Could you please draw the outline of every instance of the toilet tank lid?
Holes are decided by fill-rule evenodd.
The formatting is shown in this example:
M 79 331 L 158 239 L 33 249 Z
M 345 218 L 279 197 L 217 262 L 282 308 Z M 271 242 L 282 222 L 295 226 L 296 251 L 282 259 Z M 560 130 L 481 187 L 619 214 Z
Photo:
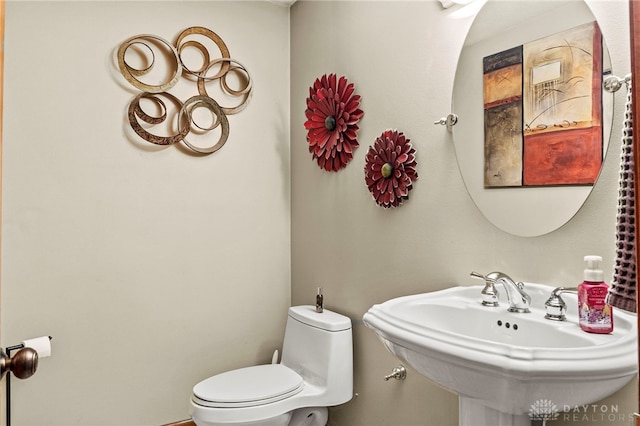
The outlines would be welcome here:
M 339 331 L 351 329 L 352 326 L 350 318 L 327 309 L 324 309 L 322 313 L 316 313 L 315 306 L 309 305 L 305 305 L 301 306 L 289 307 L 289 316 L 305 324 L 329 331 Z

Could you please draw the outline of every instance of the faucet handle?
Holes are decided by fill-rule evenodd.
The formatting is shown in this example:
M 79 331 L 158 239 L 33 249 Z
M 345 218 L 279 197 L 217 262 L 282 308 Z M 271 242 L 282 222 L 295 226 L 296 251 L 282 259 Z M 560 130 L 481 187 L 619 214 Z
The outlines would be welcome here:
M 485 282 L 485 286 L 481 292 L 482 302 L 482 306 L 490 306 L 494 307 L 499 306 L 499 293 L 495 286 L 495 278 L 492 274 L 484 275 L 474 271 L 469 274 L 473 277 L 483 279 Z
M 566 321 L 565 311 L 566 313 L 566 304 L 560 295 L 564 292 L 578 292 L 576 287 L 567 288 L 563 287 L 556 287 L 552 292 L 548 299 L 545 303 L 545 311 L 546 309 L 545 319 L 557 321 Z
M 495 282 L 496 278 L 496 274 L 497 273 L 493 272 L 486 275 L 474 271 L 470 273 L 470 276 L 481 279 L 487 282 Z

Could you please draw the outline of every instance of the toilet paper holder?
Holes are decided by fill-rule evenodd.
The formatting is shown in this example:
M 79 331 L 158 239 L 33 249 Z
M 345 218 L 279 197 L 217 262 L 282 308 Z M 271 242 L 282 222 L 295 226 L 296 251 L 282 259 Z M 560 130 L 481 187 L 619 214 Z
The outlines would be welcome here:
M 25 344 L 28 340 L 16 345 L 7 347 L 4 351 L 0 347 L 0 380 L 6 376 L 6 426 L 11 426 L 11 409 L 10 398 L 11 394 L 10 387 L 10 372 L 19 379 L 26 379 L 32 376 L 36 372 L 38 365 L 39 355 L 36 349 Z M 50 356 L 50 347 L 49 350 L 43 356 Z M 12 358 L 11 352 L 17 350 L 16 354 Z M 53 340 L 51 336 L 47 336 L 42 338 L 48 337 L 49 341 Z M 35 341 L 43 338 L 33 339 Z
M 21 349 L 12 357 L 3 351 L 0 351 L 0 381 L 8 372 L 12 372 L 18 379 L 26 379 L 32 376 L 36 372 L 38 363 L 38 353 L 32 348 L 18 346 L 14 349 Z M 8 353 L 10 350 L 12 348 L 6 348 Z
M 26 341 L 16 345 L 7 347 L 5 352 L 0 347 L 0 381 L 8 372 L 12 372 L 18 379 L 26 379 L 32 376 L 36 372 L 39 358 L 39 354 L 36 348 L 30 347 L 25 344 Z M 19 351 L 11 358 L 11 352 L 15 350 Z M 49 340 L 53 340 L 51 336 L 46 336 Z M 43 356 L 48 356 L 50 352 L 49 353 Z

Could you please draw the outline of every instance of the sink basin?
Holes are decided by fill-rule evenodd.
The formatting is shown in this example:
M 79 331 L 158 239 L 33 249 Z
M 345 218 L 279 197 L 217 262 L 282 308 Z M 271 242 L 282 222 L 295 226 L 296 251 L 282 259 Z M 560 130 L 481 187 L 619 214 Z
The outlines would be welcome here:
M 376 333 L 389 351 L 429 379 L 460 396 L 460 424 L 479 425 L 481 416 L 487 424 L 529 424 L 532 419 L 550 419 L 560 411 L 601 400 L 623 387 L 637 372 L 637 320 L 635 315 L 614 308 L 614 332 L 608 335 L 587 333 L 579 329 L 576 294 L 562 294 L 567 306 L 567 321 L 545 320 L 544 304 L 555 287 L 527 282 L 524 288 L 531 299 L 531 313 L 509 313 L 506 298 L 501 290 L 500 307 L 481 306 L 481 286 L 454 287 L 439 291 L 396 298 L 370 308 L 363 318 L 364 323 Z

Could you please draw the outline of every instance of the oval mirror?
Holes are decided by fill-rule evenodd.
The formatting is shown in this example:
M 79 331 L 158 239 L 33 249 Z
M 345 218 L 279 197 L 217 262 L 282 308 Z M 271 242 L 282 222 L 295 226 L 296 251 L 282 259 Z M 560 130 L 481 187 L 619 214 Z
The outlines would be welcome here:
M 452 129 L 457 162 L 466 187 L 474 202 L 486 218 L 499 229 L 517 236 L 539 236 L 558 229 L 574 216 L 588 197 L 598 177 L 610 136 L 613 108 L 613 95 L 602 90 L 602 75 L 611 72 L 609 56 L 594 15 L 584 2 L 575 0 L 546 2 L 526 0 L 504 2 L 490 0 L 482 8 L 473 22 L 462 49 L 455 76 L 453 95 L 453 111 L 459 119 Z

